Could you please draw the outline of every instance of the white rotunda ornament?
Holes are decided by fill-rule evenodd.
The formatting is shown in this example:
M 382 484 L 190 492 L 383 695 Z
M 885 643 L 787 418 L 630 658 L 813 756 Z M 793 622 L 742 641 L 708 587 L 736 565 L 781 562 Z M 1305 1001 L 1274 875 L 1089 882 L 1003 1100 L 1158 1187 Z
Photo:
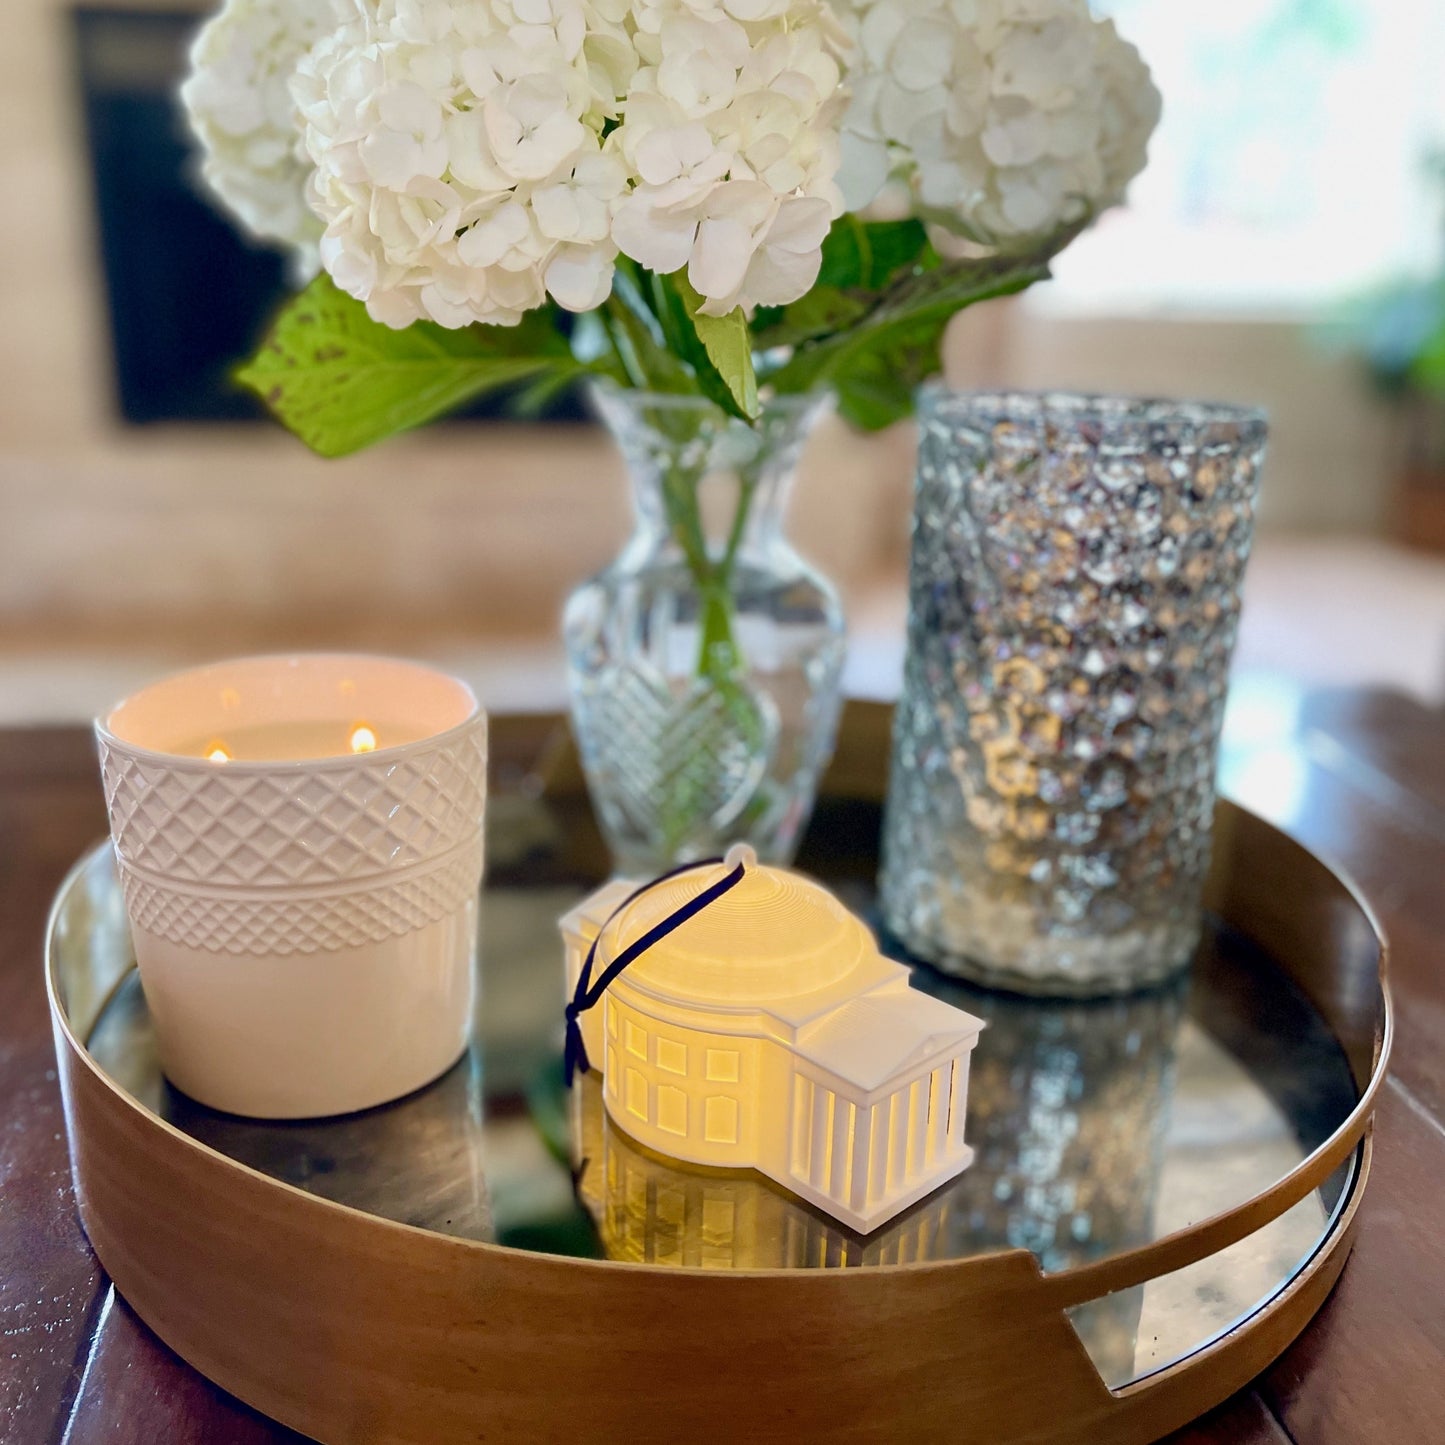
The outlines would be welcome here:
M 725 861 L 684 868 L 647 886 L 611 882 L 561 921 L 567 948 L 569 1062 L 602 1070 L 604 1104 L 613 1122 L 643 1146 L 673 1158 L 711 1167 L 753 1168 L 860 1232 L 872 1231 L 967 1167 L 974 1154 L 964 1139 L 969 1060 L 983 1021 L 909 987 L 909 969 L 881 955 L 867 926 L 820 885 L 792 871 L 759 865 L 749 848 L 735 848 Z

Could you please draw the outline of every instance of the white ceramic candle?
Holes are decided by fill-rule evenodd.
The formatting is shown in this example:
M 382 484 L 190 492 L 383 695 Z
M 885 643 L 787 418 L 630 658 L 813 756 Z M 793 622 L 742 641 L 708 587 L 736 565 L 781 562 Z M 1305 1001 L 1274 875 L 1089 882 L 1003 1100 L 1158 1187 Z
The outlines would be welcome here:
M 243 659 L 176 675 L 133 695 L 96 722 L 101 770 L 140 971 L 166 1074 L 178 1088 L 210 1107 L 255 1117 L 296 1118 L 350 1112 L 396 1099 L 445 1073 L 467 1047 L 474 1006 L 476 916 L 483 857 L 487 722 L 469 688 L 453 678 L 413 663 L 369 656 L 305 655 Z

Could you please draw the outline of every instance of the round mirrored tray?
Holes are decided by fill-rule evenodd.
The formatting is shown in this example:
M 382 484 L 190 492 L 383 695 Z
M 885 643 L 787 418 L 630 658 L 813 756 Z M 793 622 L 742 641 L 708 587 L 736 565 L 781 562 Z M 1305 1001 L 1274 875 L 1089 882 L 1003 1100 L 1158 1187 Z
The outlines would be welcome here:
M 871 1235 L 858 1236 L 757 1174 L 706 1170 L 667 1161 L 638 1146 L 606 1116 L 595 1075 L 561 1085 L 562 951 L 555 921 L 598 882 L 596 852 L 576 846 L 582 802 L 523 773 L 491 805 L 477 1037 L 470 1054 L 437 1083 L 393 1105 L 341 1119 L 275 1125 L 214 1113 L 169 1087 L 160 1071 L 109 847 L 82 862 L 57 903 L 49 957 L 61 1039 L 128 1109 L 124 1122 L 222 1167 L 251 1188 L 284 1185 L 269 1203 L 280 1211 L 306 1195 L 356 1220 L 411 1226 L 402 1237 L 481 1246 L 480 1256 L 576 1267 L 579 1290 L 596 1283 L 587 1261 L 639 1266 L 621 1277 L 637 1283 L 871 1276 L 884 1281 L 977 1264 L 948 1276 L 954 1292 L 981 1285 L 991 1261 L 1025 1259 L 1040 1291 L 1037 1304 L 1064 1319 L 1106 1400 L 1127 1402 L 1188 1377 L 1191 1366 L 1233 1356 L 1252 1322 L 1275 1321 L 1290 1298 L 1318 1292 L 1337 1271 L 1368 1161 L 1362 1137 L 1383 1019 L 1377 940 L 1344 884 L 1259 822 L 1226 809 L 1220 839 L 1225 856 L 1203 945 L 1189 978 L 1165 989 L 1097 1003 L 1029 1000 L 970 989 L 919 967 L 913 983 L 987 1020 L 973 1063 L 967 1134 L 978 1157 L 965 1173 Z M 849 789 L 826 797 L 801 863 L 870 920 L 880 804 Z M 1271 921 L 1248 881 L 1273 850 L 1278 888 L 1298 896 Z M 71 1112 L 83 1211 L 104 1263 L 110 1264 L 86 1189 L 84 1117 Z M 207 1372 L 293 1424 L 316 1429 L 315 1412 L 277 1411 L 224 1366 Z M 142 1307 L 141 1312 L 204 1370 L 209 1367 Z M 1326 909 L 1298 889 L 1301 878 L 1328 896 Z M 1357 997 L 1331 1004 L 1347 974 Z M 320 1438 L 349 1439 L 321 1420 Z

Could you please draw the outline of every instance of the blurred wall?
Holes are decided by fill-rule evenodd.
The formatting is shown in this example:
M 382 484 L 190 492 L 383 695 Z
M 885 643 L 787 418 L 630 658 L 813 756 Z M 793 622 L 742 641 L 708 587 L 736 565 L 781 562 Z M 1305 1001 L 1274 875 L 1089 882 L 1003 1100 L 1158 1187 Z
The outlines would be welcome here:
M 621 467 L 603 437 L 585 429 L 443 428 L 343 463 L 318 463 L 284 435 L 262 428 L 122 429 L 114 420 L 67 11 L 57 0 L 9 0 L 0 75 L 9 124 L 0 129 L 0 566 L 0 640 L 12 646 L 183 632 L 218 650 L 290 641 L 388 643 L 424 627 L 472 636 L 551 629 L 565 589 L 614 551 L 627 523 Z M 1288 324 L 1057 320 L 1014 303 L 964 317 L 950 345 L 954 375 L 965 384 L 1073 385 L 1263 401 L 1274 414 L 1277 435 L 1267 482 L 1265 518 L 1274 528 L 1372 530 L 1382 515 L 1389 433 L 1344 364 L 1320 359 Z M 862 441 L 832 425 L 808 454 L 795 522 L 803 548 L 854 592 L 900 579 L 905 546 L 910 438 L 903 433 Z M 184 8 L 184 1 L 131 0 L 114 8 Z
M 1262 494 L 1260 526 L 1278 531 L 1375 533 L 1386 521 L 1394 464 L 1394 417 L 1364 386 L 1359 365 L 1350 358 L 1324 353 L 1306 325 L 1287 319 L 1119 318 L 1060 316 L 1027 302 L 1006 304 L 984 331 L 982 371 L 1001 384 L 1030 388 L 1049 386 L 1236 402 L 1268 408 L 1272 438 Z M 950 363 L 959 374 L 969 374 L 973 317 L 963 317 L 951 338 Z
M 0 433 L 0 638 L 13 642 L 129 637 L 163 628 L 211 635 L 218 647 L 253 645 L 274 636 L 307 641 L 398 638 L 421 626 L 474 634 L 551 628 L 568 586 L 609 557 L 626 533 L 628 509 L 621 463 L 600 433 L 585 428 L 459 427 L 438 429 L 342 463 L 320 463 L 281 432 L 264 427 L 123 428 L 114 420 L 104 319 L 66 7 L 53 0 L 11 0 L 12 16 L 0 74 L 11 122 L 0 133 Z M 880 527 L 898 510 L 906 483 L 906 439 L 888 438 L 860 445 L 834 428 L 810 463 L 798 514 L 818 563 L 847 579 L 871 572 Z M 890 495 L 874 479 L 889 472 L 903 484 Z M 186 8 L 131 0 L 111 8 Z

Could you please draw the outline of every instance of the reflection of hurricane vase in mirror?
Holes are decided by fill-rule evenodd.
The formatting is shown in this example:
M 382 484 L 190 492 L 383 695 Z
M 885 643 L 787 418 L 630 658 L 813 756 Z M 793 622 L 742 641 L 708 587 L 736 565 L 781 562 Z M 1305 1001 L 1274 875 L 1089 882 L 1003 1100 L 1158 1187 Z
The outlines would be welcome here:
M 917 954 L 982 982 L 1026 991 L 1081 995 L 1122 991 L 1165 977 L 1186 965 L 1199 935 L 1201 893 L 1209 858 L 1215 761 L 1266 432 L 1261 414 L 1232 408 L 1063 396 L 969 396 L 934 389 L 924 394 L 913 547 L 907 674 L 897 718 L 881 887 L 888 926 Z
M 579 1197 L 600 1234 L 607 1257 L 627 1262 L 731 1270 L 873 1266 L 921 1261 L 936 1257 L 953 1209 L 951 1190 L 945 1188 L 864 1239 L 826 1218 L 753 1171 L 717 1170 L 667 1161 L 636 1144 L 607 1117 L 599 1074 L 589 1073 L 578 1077 L 569 1096 L 574 1171 Z
M 1128 998 L 1066 1005 L 984 994 L 934 979 L 933 991 L 988 1020 L 974 1057 L 970 1095 L 969 1132 L 977 1162 L 950 1190 L 947 1229 L 956 1237 L 946 1253 L 979 1252 L 987 1248 L 1025 1248 L 1036 1255 L 1044 1272 L 1058 1272 L 1147 1243 L 1154 1238 L 1153 1220 L 1173 1090 L 1176 1040 L 1183 1016 L 1185 990 L 1178 984 Z M 1126 1290 L 1085 1307 L 1072 1321 L 1106 1380 L 1131 1377 L 1142 1295 Z
M 633 482 L 637 529 L 617 560 L 571 595 L 564 620 L 575 729 L 596 810 L 620 872 L 648 877 L 678 862 L 722 853 L 732 841 L 749 841 L 765 862 L 789 862 L 811 810 L 818 777 L 832 752 L 840 702 L 843 629 L 837 594 L 788 544 L 781 527 L 794 467 L 820 405 L 810 398 L 786 398 L 767 405 L 756 429 L 729 419 L 703 399 L 602 390 L 597 401 L 626 458 Z

